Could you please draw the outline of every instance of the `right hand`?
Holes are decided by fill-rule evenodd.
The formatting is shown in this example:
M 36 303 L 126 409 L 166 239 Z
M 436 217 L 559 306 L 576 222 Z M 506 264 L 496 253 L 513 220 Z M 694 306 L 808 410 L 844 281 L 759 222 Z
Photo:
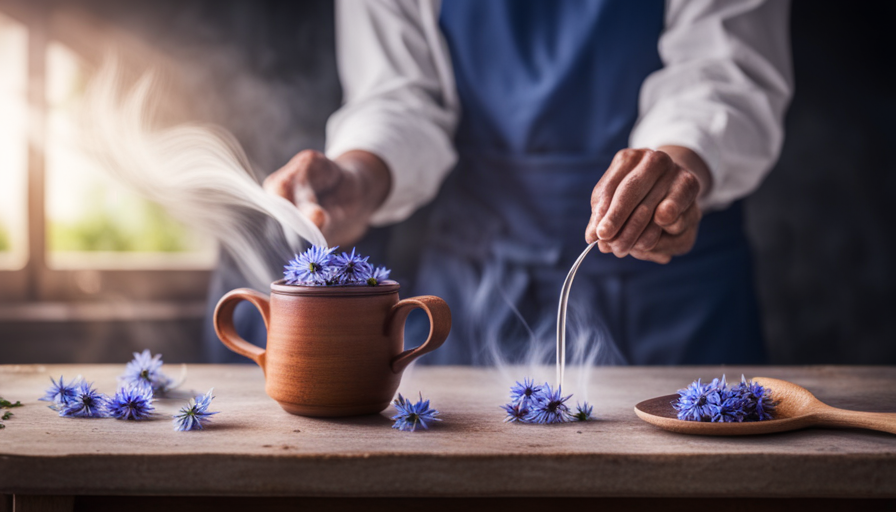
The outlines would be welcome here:
M 391 187 L 391 176 L 385 164 L 379 157 L 364 151 L 350 151 L 333 161 L 317 151 L 306 150 L 299 153 L 284 166 L 267 177 L 262 185 L 266 191 L 285 198 L 295 204 L 297 208 L 319 227 L 330 246 L 350 246 L 357 242 L 367 231 L 372 214 L 382 205 Z

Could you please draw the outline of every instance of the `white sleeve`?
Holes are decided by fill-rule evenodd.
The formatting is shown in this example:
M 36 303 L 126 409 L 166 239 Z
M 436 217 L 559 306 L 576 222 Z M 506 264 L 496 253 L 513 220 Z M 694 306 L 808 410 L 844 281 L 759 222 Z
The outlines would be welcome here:
M 335 158 L 350 150 L 365 150 L 380 156 L 392 173 L 392 188 L 385 202 L 372 218 L 371 225 L 380 226 L 404 220 L 418 208 L 432 200 L 457 159 L 453 144 L 453 136 L 460 110 L 448 50 L 438 26 L 439 0 L 338 0 L 336 4 L 336 42 L 338 66 L 344 97 L 343 105 L 327 122 L 327 157 Z
M 664 145 L 679 145 L 693 150 L 706 161 L 713 178 L 713 188 L 699 202 L 704 209 L 720 209 L 755 190 L 778 158 L 783 141 L 783 118 L 793 90 L 789 34 L 789 0 L 667 0 L 665 30 L 659 40 L 659 52 L 665 67 L 647 77 L 640 94 L 640 117 L 630 137 L 630 146 L 655 148 Z

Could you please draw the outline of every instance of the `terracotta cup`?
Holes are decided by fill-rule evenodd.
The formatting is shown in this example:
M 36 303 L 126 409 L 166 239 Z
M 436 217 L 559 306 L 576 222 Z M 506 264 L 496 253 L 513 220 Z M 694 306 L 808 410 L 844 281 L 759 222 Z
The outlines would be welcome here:
M 270 297 L 251 289 L 241 288 L 228 293 L 218 302 L 214 315 L 214 326 L 219 339 L 231 350 L 255 361 L 264 370 L 267 394 L 292 414 L 320 417 L 346 416 L 377 413 L 388 407 L 398 387 L 403 370 L 415 359 L 441 346 L 449 334 L 451 323 L 450 309 L 442 299 L 434 296 L 421 296 L 399 300 L 399 284 L 388 280 L 376 286 L 287 286 L 282 280 L 272 283 Z M 266 349 L 250 344 L 238 335 L 233 324 L 234 309 L 242 299 L 252 303 L 261 312 L 268 332 Z M 404 327 L 408 314 L 415 308 L 424 309 L 430 320 L 430 335 L 419 347 L 404 350 Z

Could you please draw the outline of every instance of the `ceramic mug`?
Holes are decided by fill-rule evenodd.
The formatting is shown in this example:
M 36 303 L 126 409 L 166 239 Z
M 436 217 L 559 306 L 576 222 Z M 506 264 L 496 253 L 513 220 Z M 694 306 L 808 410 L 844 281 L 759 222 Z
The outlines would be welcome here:
M 388 407 L 398 387 L 403 370 L 414 360 L 442 345 L 451 330 L 451 312 L 445 301 L 435 296 L 421 296 L 399 300 L 399 284 L 393 281 L 385 281 L 376 286 L 305 286 L 287 285 L 282 280 L 272 283 L 270 297 L 251 289 L 244 288 L 233 290 L 220 299 L 214 313 L 214 327 L 219 338 L 229 349 L 255 361 L 264 371 L 266 392 L 288 412 L 304 416 L 327 417 L 378 413 Z M 234 329 L 233 316 L 236 305 L 243 300 L 250 302 L 262 313 L 267 330 L 267 348 L 263 349 L 242 339 Z M 415 308 L 424 309 L 430 320 L 430 335 L 419 347 L 404 350 L 404 327 L 408 314 Z

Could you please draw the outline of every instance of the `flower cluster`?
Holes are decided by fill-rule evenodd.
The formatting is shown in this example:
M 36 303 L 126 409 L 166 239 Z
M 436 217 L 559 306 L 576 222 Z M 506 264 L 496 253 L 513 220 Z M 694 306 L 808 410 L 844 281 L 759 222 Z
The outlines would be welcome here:
M 436 421 L 440 421 L 442 419 L 435 417 L 440 414 L 438 410 L 431 409 L 429 400 L 424 400 L 421 393 L 418 402 L 414 403 L 406 399 L 399 393 L 398 397 L 393 401 L 393 405 L 396 409 L 398 413 L 390 418 L 395 421 L 392 428 L 404 431 L 415 431 L 418 425 L 428 430 L 427 422 Z
M 677 415 L 679 420 L 710 422 L 745 422 L 760 421 L 772 419 L 776 403 L 772 401 L 769 391 L 759 384 L 746 380 L 744 376 L 738 385 L 728 386 L 724 374 L 721 379 L 715 379 L 710 383 L 703 383 L 699 379 L 686 388 L 678 390 L 679 398 L 673 402 L 673 407 L 678 411 Z
M 161 368 L 163 364 L 160 353 L 153 356 L 149 350 L 145 349 L 142 353 L 133 353 L 134 359 L 128 363 L 123 374 L 118 377 L 119 385 L 125 388 L 130 388 L 149 387 L 154 395 L 161 395 L 175 387 L 173 379 L 162 373 Z
M 511 401 L 501 407 L 507 413 L 504 422 L 513 422 L 544 424 L 563 423 L 571 421 L 586 421 L 592 418 L 593 407 L 586 402 L 577 405 L 575 412 L 571 411 L 566 403 L 573 395 L 562 396 L 560 386 L 555 390 L 548 384 L 536 385 L 533 379 L 527 377 L 521 382 L 516 382 L 511 388 Z
M 357 254 L 354 248 L 348 253 L 334 254 L 336 247 L 332 248 L 312 246 L 300 255 L 296 255 L 284 268 L 284 275 L 286 284 L 295 285 L 318 286 L 351 285 L 364 285 L 375 286 L 389 278 L 390 270 L 383 267 L 374 268 L 372 264 L 368 262 L 368 257 Z
M 58 412 L 59 416 L 71 418 L 114 418 L 124 420 L 145 420 L 154 418 L 154 395 L 172 389 L 174 380 L 161 373 L 161 355 L 152 356 L 148 349 L 140 353 L 135 353 L 132 361 L 128 363 L 124 374 L 118 378 L 119 387 L 116 393 L 110 397 L 95 390 L 92 383 L 85 382 L 80 376 L 68 382 L 61 375 L 58 381 L 51 377 L 52 385 L 39 400 L 50 402 L 49 408 Z M 213 398 L 211 389 L 207 394 L 195 397 L 173 417 L 176 430 L 202 429 L 204 423 L 208 417 L 218 412 L 207 412 Z

